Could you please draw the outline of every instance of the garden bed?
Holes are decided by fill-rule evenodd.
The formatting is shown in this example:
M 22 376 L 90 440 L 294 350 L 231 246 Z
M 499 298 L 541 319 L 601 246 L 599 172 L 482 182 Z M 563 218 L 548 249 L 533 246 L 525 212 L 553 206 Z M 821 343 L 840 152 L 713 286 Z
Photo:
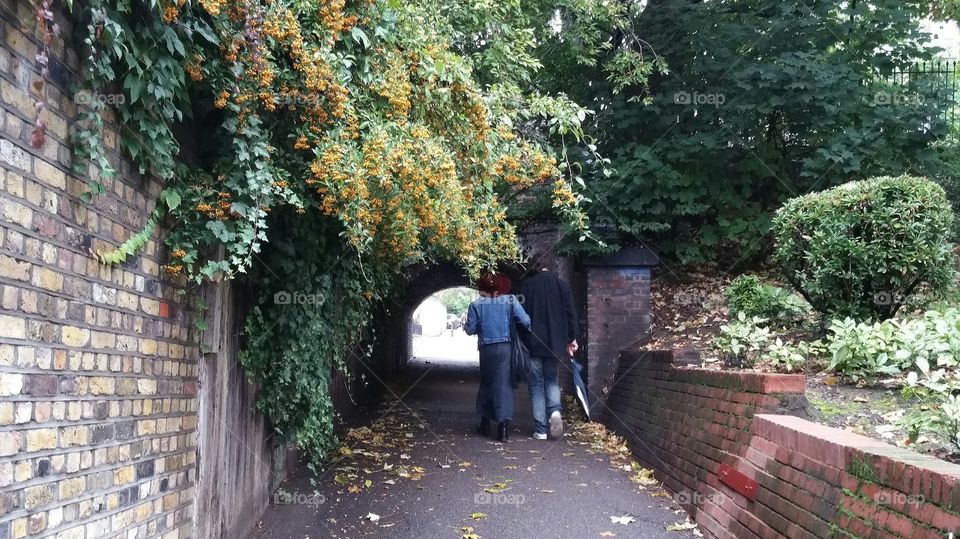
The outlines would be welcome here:
M 943 441 L 922 435 L 910 444 L 907 428 L 899 422 L 905 414 L 922 406 L 917 398 L 904 395 L 905 375 L 886 376 L 881 379 L 857 385 L 827 370 L 829 357 L 808 359 L 792 371 L 806 376 L 807 412 L 811 420 L 846 431 L 874 438 L 901 447 L 907 447 L 956 462 L 960 460 Z M 715 346 L 723 328 L 731 322 L 725 291 L 735 277 L 720 272 L 659 275 L 651 286 L 653 321 L 650 334 L 632 348 L 639 350 L 675 349 L 698 353 L 701 369 L 733 369 L 760 372 L 783 372 L 783 369 L 762 360 L 749 367 L 723 357 Z M 815 338 L 810 331 L 794 330 L 782 333 L 787 339 L 808 340 Z M 774 282 L 770 275 L 759 275 L 766 282 Z

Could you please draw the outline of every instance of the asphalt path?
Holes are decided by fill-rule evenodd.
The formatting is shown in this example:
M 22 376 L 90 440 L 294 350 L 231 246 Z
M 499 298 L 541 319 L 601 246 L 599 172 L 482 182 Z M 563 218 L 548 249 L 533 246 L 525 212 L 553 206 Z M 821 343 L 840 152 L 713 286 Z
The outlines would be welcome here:
M 609 456 L 570 434 L 558 441 L 533 441 L 529 402 L 524 386 L 515 392 L 515 416 L 510 443 L 502 444 L 476 434 L 474 405 L 479 369 L 474 362 L 417 359 L 408 368 L 403 382 L 392 387 L 398 399 L 369 412 L 369 421 L 398 416 L 385 436 L 368 435 L 365 447 L 376 459 L 361 460 L 357 453 L 334 464 L 311 485 L 310 474 L 302 467 L 293 471 L 251 535 L 258 538 L 294 539 L 335 538 L 577 538 L 604 537 L 677 539 L 694 536 L 691 531 L 667 531 L 668 525 L 684 522 L 686 517 L 661 490 L 631 483 L 627 472 L 612 465 Z

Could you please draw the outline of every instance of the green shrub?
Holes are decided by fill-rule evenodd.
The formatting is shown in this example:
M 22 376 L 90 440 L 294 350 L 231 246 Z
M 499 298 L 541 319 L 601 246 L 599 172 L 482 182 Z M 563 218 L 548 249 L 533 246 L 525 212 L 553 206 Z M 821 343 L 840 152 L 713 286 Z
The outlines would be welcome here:
M 785 289 L 762 283 L 757 276 L 742 275 L 738 277 L 727 287 L 725 292 L 731 316 L 738 316 L 741 312 L 748 318 L 758 317 L 774 321 L 787 322 L 793 322 L 802 318 L 809 312 L 809 305 L 801 298 Z
M 739 313 L 737 320 L 721 327 L 721 331 L 715 342 L 715 346 L 723 355 L 727 359 L 736 361 L 739 366 L 748 367 L 754 366 L 767 350 L 771 339 L 770 328 L 764 327 L 768 320 L 757 317 L 749 318 L 743 313 Z
M 920 385 L 938 392 L 946 392 L 950 388 L 944 381 L 950 378 L 949 372 L 960 366 L 960 309 L 952 308 L 940 311 L 933 310 L 912 318 L 871 323 L 858 323 L 851 319 L 834 321 L 830 328 L 829 348 L 832 355 L 830 368 L 843 375 L 857 381 L 868 379 L 878 376 L 908 372 L 908 382 L 912 385 Z
M 822 341 L 813 341 L 785 342 L 776 337 L 776 340 L 768 345 L 765 356 L 770 366 L 779 372 L 792 373 L 809 364 L 811 359 L 820 357 L 824 351 Z
M 829 369 L 856 382 L 872 379 L 880 375 L 894 375 L 902 372 L 900 365 L 895 359 L 897 347 L 894 327 L 890 324 L 880 323 L 870 324 L 858 323 L 851 318 L 834 321 L 829 328 L 830 336 L 828 340 L 831 357 Z
M 951 247 L 948 240 L 954 217 L 942 187 L 926 179 L 903 176 L 870 179 L 791 199 L 776 214 L 773 229 L 776 245 L 774 256 L 788 282 L 818 311 L 835 317 L 850 317 L 860 320 L 872 318 L 883 319 L 891 318 L 918 287 L 924 286 L 936 294 L 942 292 L 951 281 L 954 273 Z

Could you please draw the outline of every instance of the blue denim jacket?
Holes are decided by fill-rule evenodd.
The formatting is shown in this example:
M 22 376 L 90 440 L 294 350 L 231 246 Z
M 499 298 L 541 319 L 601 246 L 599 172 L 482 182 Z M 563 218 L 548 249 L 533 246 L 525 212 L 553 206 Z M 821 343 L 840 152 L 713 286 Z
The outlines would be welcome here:
M 478 347 L 485 345 L 506 342 L 510 342 L 510 315 L 514 316 L 517 323 L 529 329 L 531 320 L 515 296 L 511 295 L 504 295 L 493 298 L 481 297 L 470 304 L 464 330 L 469 335 L 478 335 Z

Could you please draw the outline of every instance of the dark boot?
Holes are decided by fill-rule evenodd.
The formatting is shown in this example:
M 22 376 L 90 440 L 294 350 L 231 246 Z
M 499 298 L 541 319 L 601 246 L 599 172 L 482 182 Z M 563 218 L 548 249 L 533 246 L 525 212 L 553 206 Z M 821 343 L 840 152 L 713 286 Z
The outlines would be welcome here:
M 498 428 L 498 441 L 505 443 L 509 441 L 509 421 L 504 421 L 499 423 Z
M 490 428 L 490 420 L 485 417 L 481 417 L 480 423 L 478 427 L 478 431 L 481 435 L 485 436 L 489 436 Z

